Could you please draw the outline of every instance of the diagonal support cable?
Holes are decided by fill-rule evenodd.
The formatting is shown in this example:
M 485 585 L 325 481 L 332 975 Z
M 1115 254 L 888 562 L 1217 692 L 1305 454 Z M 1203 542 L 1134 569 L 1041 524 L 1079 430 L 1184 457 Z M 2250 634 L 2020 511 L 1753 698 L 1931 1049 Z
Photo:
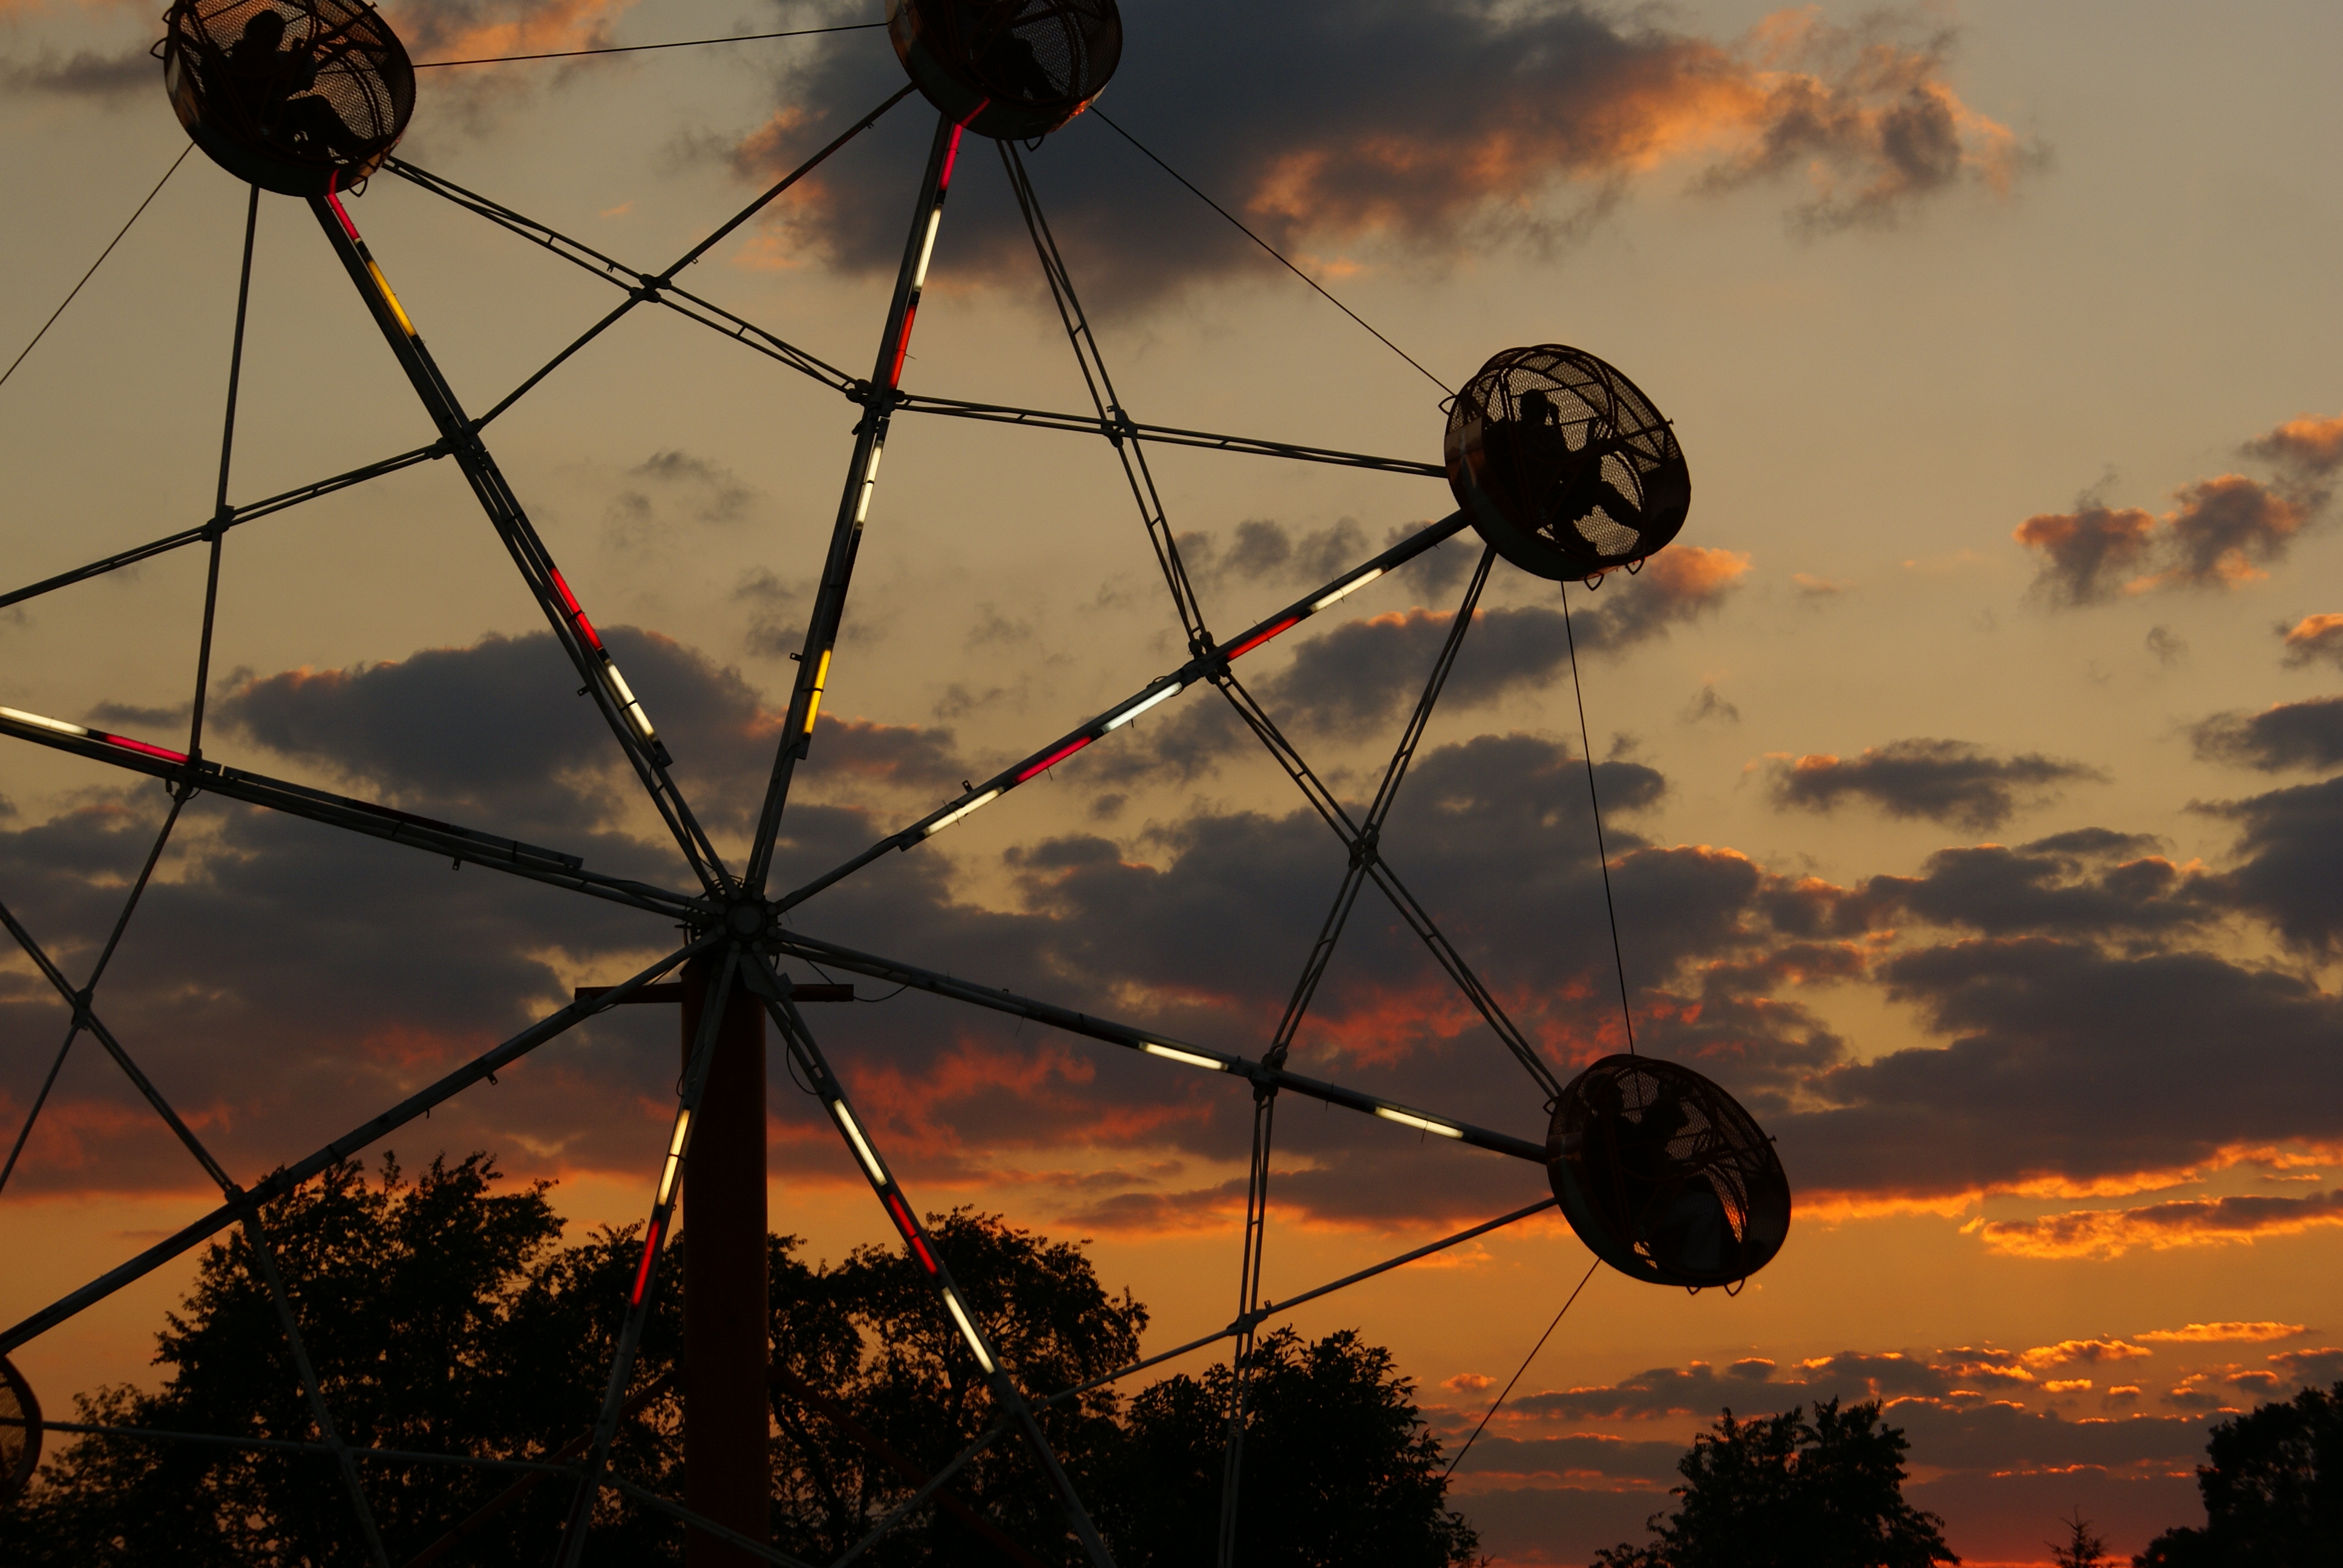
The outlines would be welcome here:
M 809 749 L 871 501 L 892 411 L 963 134 L 962 127 L 946 116 L 939 116 L 871 377 L 863 394 L 864 407 L 802 649 L 798 656 L 799 669 L 746 868 L 744 886 L 754 896 L 763 893 L 796 766 Z
M 1213 645 L 1202 609 L 1182 562 L 1136 429 L 1119 399 L 1092 327 L 1081 306 L 1021 158 L 1011 141 L 996 144 L 1053 301 L 1078 362 L 1100 423 L 1114 447 L 1192 655 L 1206 654 Z
M 835 1560 L 830 1568 L 846 1568 L 889 1534 L 965 1467 L 1008 1431 L 1010 1422 L 1006 1420 L 994 1423 L 893 1510 L 880 1519 L 864 1537 Z
M 456 461 L 566 655 L 569 658 L 689 864 L 708 892 L 718 895 L 729 888 L 730 875 L 668 771 L 671 759 L 641 702 L 637 699 L 460 404 L 341 204 L 331 191 L 309 201 L 314 214 Z
M 1263 1060 L 1281 1068 L 1323 974 L 1371 865 L 1378 857 L 1381 832 L 1468 629 L 1496 557 L 1494 546 L 1485 548 L 1421 696 L 1353 843 L 1351 862 Z
M 1232 1350 L 1228 1435 L 1225 1439 L 1216 1559 L 1219 1568 L 1232 1568 L 1235 1559 L 1246 1415 L 1246 1383 L 1259 1324 L 1265 1314 L 1261 1292 L 1276 1086 L 1256 1084 L 1237 1316 L 1234 1321 L 1236 1343 Z
M 618 1005 L 720 938 L 711 933 L 659 960 L 620 984 L 561 1009 L 297 1161 L 279 1169 L 177 1232 L 0 1333 L 0 1355 L 6 1354 L 178 1257 L 256 1211 L 483 1080 L 490 1080 L 498 1071 L 588 1018 Z
M 200 760 L 226 527 L 233 517 L 228 496 L 259 201 L 260 186 L 251 185 L 243 246 L 214 515 L 207 535 L 209 546 L 207 571 L 191 712 L 187 752 L 191 761 Z
M 634 1360 L 657 1296 L 658 1269 L 673 1211 L 680 1198 L 680 1181 L 694 1131 L 693 1123 L 707 1086 L 721 1022 L 741 970 L 742 955 L 738 945 L 728 945 L 703 1002 L 699 1031 L 679 1095 L 679 1106 L 647 1228 L 641 1259 L 627 1312 L 614 1347 L 611 1369 L 585 1466 L 564 1522 L 557 1562 L 558 1568 L 575 1568 L 582 1560 L 591 1525 L 592 1510 L 624 1411 Z
M 886 1161 L 854 1113 L 846 1093 L 790 996 L 791 985 L 759 957 L 747 972 L 749 988 L 759 995 L 799 1070 L 823 1105 L 917 1265 L 960 1333 L 985 1378 L 987 1390 L 1007 1423 L 1017 1427 L 1064 1508 L 1067 1524 L 1096 1568 L 1113 1568 L 1113 1560 L 1081 1498 L 1041 1427 L 1032 1408 L 1001 1365 L 997 1350 L 969 1307 L 947 1264 Z M 949 1470 L 931 1480 L 930 1487 L 948 1478 Z M 842 1564 L 860 1553 L 860 1547 L 839 1561 Z

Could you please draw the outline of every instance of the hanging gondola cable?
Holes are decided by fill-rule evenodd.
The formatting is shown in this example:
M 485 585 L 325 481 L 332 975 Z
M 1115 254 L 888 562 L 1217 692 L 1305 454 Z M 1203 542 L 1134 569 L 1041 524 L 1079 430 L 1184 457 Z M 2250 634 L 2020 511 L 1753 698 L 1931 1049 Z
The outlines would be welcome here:
M 614 45 L 513 55 L 413 63 L 413 68 L 419 69 L 524 62 L 634 52 L 640 52 L 793 37 L 886 27 L 885 21 L 689 40 L 627 45 Z
M 1614 950 L 1628 1052 L 1633 1055 L 1635 1050 L 1629 991 L 1624 970 L 1624 959 L 1601 820 L 1595 775 L 1568 606 L 1566 582 L 1562 587 L 1564 616 L 1578 716 L 1582 735 L 1582 749 L 1587 775 L 1612 945 Z
M 1590 1263 L 1586 1272 L 1500 1394 L 1443 1473 L 1443 1479 L 1454 1472 L 1527 1370 L 1592 1277 L 1601 1259 Z
M 146 210 L 193 149 L 192 142 L 178 156 L 85 274 L 5 372 L 0 372 L 0 385 L 4 385 L 63 313 Z

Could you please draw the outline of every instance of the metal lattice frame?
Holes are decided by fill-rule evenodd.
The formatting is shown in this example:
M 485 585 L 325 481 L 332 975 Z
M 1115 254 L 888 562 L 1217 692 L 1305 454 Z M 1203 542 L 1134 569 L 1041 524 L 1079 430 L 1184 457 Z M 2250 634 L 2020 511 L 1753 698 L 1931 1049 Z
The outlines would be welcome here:
M 1372 804 L 1354 819 L 1237 678 L 1236 662 L 1463 530 L 1463 514 L 1449 515 L 1227 639 L 1216 638 L 1183 568 L 1146 458 L 1149 444 L 1188 446 L 1439 478 L 1443 466 L 1140 423 L 1124 408 L 1018 152 L 1001 144 L 1002 162 L 1093 404 L 1089 413 L 1049 412 L 907 392 L 899 382 L 964 133 L 948 118 L 937 124 L 871 376 L 861 379 L 676 284 L 679 273 L 910 94 L 906 86 L 659 273 L 642 272 L 455 183 L 394 158 L 386 170 L 528 239 L 620 288 L 623 300 L 480 417 L 468 414 L 333 192 L 309 204 L 439 433 L 435 443 L 256 502 L 230 503 L 231 461 L 258 189 L 249 204 L 216 505 L 207 521 L 3 595 L 0 608 L 200 542 L 210 554 L 189 733 L 185 750 L 0 707 L 0 734 L 164 780 L 173 805 L 86 982 L 75 988 L 4 902 L 0 920 L 70 1009 L 65 1038 L 0 1174 L 4 1188 L 69 1050 L 85 1031 L 110 1055 L 221 1191 L 222 1202 L 201 1219 L 0 1333 L 0 1354 L 17 1348 L 230 1227 L 242 1226 L 308 1396 L 319 1442 L 308 1443 L 47 1422 L 56 1432 L 331 1454 L 369 1556 L 388 1567 L 366 1501 L 361 1464 L 458 1464 L 574 1487 L 557 1562 L 578 1562 L 596 1496 L 614 1489 L 770 1563 L 795 1563 L 609 1473 L 606 1460 L 618 1425 L 642 1401 L 625 1399 L 631 1361 L 660 1282 L 659 1264 L 724 999 L 743 989 L 759 1002 L 980 1367 L 1000 1415 L 995 1424 L 838 1561 L 847 1563 L 923 1504 L 984 1447 L 1012 1432 L 1031 1448 L 1085 1553 L 1101 1566 L 1111 1560 L 1037 1423 L 1036 1412 L 1226 1338 L 1241 1375 L 1255 1331 L 1272 1310 L 1261 1282 L 1274 1103 L 1287 1091 L 1544 1167 L 1546 1145 L 1287 1070 L 1286 1055 L 1358 896 L 1372 881 L 1527 1072 L 1549 1108 L 1562 1087 L 1549 1066 L 1383 857 L 1382 830 L 1487 581 L 1494 551 L 1484 551 Z M 264 1205 L 705 953 L 717 970 L 658 1181 L 635 1287 L 592 1437 L 538 1462 L 355 1447 L 341 1441 L 321 1396 L 260 1218 Z M 239 1186 L 206 1151 L 96 1010 L 96 990 L 188 799 L 206 792 L 629 907 L 686 930 L 684 944 L 621 984 L 587 995 L 260 1182 Z M 589 870 L 579 857 L 258 775 L 205 755 L 203 724 L 223 547 L 230 530 L 378 477 L 438 458 L 453 458 L 662 819 L 696 888 L 674 890 Z M 1229 1325 L 1081 1386 L 1046 1393 L 1015 1387 L 793 1000 L 779 959 L 817 963 L 1045 1025 L 1177 1067 L 1222 1072 L 1246 1083 L 1256 1105 L 1237 1313 Z M 645 304 L 669 309 L 824 385 L 863 407 L 779 749 L 746 864 L 727 867 L 669 774 L 669 753 L 482 440 L 486 427 L 620 318 Z M 779 919 L 890 851 L 907 851 L 1198 685 L 1216 687 L 1336 837 L 1346 858 L 1330 910 L 1269 1045 L 1255 1060 L 785 930 Z M 808 755 L 893 417 L 909 412 L 1097 435 L 1116 451 L 1188 645 L 1188 660 L 821 876 L 776 894 L 767 885 L 795 770 Z M 1275 1304 L 1282 1311 L 1554 1207 L 1551 1197 Z M 1243 1418 L 1240 1374 L 1226 1461 L 1219 1563 L 1233 1559 Z

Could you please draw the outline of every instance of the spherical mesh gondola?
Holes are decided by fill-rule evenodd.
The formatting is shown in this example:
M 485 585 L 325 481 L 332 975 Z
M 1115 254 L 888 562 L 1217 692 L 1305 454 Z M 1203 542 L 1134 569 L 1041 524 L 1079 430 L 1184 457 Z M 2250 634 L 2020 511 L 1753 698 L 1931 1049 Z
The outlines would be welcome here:
M 362 180 L 380 166 L 406 127 L 415 99 L 414 70 L 403 45 L 377 12 L 353 0 L 179 0 L 167 14 L 163 52 L 166 85 L 175 110 L 191 137 L 232 175 L 283 195 L 314 196 Z
M 1613 366 L 1579 349 L 1550 345 L 1508 350 L 1491 358 L 1455 397 L 1443 446 L 1452 488 L 1478 531 L 1516 566 L 1550 579 L 1586 577 L 1644 559 L 1675 538 L 1689 510 L 1689 472 L 1673 430 L 1648 397 Z
M 1790 1187 L 1771 1143 L 1747 1111 L 1722 1089 L 1688 1067 L 1624 1053 L 1603 1058 L 1567 1085 L 1553 1113 L 1548 1141 L 1549 1179 L 1575 1231 L 1602 1260 L 1625 1274 L 1648 1282 L 1696 1287 L 1735 1284 L 1771 1261 L 1786 1238 L 1791 1209 Z
M 0 1356 L 0 1505 L 21 1493 L 29 1483 L 39 1462 L 42 1445 L 42 1412 L 29 1385 L 11 1362 Z
M 1043 136 L 1081 113 L 1104 87 L 1120 60 L 1123 32 L 1115 0 L 890 0 L 889 28 L 896 51 L 915 84 L 937 107 L 972 132 L 1002 140 Z

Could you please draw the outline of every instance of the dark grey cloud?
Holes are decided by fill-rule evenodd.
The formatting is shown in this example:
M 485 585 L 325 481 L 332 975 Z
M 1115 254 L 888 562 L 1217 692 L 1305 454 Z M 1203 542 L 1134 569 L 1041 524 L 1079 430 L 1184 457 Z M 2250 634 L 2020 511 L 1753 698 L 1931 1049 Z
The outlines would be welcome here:
M 2306 617 L 2290 628 L 2280 626 L 2285 650 L 2285 664 L 2289 668 L 2301 668 L 2320 660 L 2343 668 L 2343 614 L 2324 613 Z
M 2197 809 L 2239 824 L 2236 867 L 2219 879 L 2218 887 L 2233 907 L 2268 921 L 2292 945 L 2315 952 L 2331 953 L 2343 949 L 2343 777 L 2233 801 L 2203 806 Z
M 1722 146 L 1704 187 L 1810 180 L 1793 221 L 1809 232 L 1890 220 L 1957 185 L 2005 186 L 2028 167 L 2033 152 L 1996 126 L 1964 113 L 1944 81 L 1950 35 L 1918 36 L 1883 21 L 1844 29 L 1799 16 L 1729 46 L 1568 3 L 1526 9 L 1458 0 L 1417 6 L 1303 5 L 1264 15 L 1229 0 L 1182 5 L 1140 0 L 1125 7 L 1126 52 L 1101 107 L 1167 161 L 1307 267 L 1325 246 L 1376 239 L 1443 260 L 1500 236 L 1552 245 L 1601 213 L 1638 170 L 1677 153 Z M 1084 116 L 1027 157 L 1061 248 L 1092 305 L 1145 301 L 1198 277 L 1275 266 L 1094 117 Z M 800 241 L 858 270 L 894 266 L 927 116 L 906 112 L 840 158 L 789 215 Z M 814 50 L 780 84 L 781 110 L 734 152 L 744 171 L 771 178 L 901 83 L 884 40 L 864 35 Z M 1031 277 L 1031 246 L 1002 191 L 991 147 L 974 146 L 947 226 L 942 266 Z
M 2138 508 L 2111 509 L 2085 497 L 2071 512 L 2035 515 L 2021 523 L 2012 537 L 2043 556 L 2033 591 L 2053 606 L 2076 607 L 2108 600 L 2146 568 L 2154 544 L 2155 518 Z
M 1718 693 L 1713 681 L 1704 684 L 1700 693 L 1687 702 L 1680 716 L 1684 722 L 1694 723 L 1713 719 L 1729 723 L 1740 723 L 1742 716 L 1737 706 Z
M 1200 589 L 1217 592 L 1235 588 L 1289 586 L 1298 589 L 1328 582 L 1371 556 L 1365 533 L 1354 518 L 1343 518 L 1328 526 L 1297 534 L 1274 519 L 1248 519 L 1236 524 L 1224 540 L 1210 529 L 1179 535 L 1177 544 L 1191 579 Z M 1415 530 L 1400 528 L 1390 544 Z
M 1917 737 L 1868 749 L 1853 760 L 1825 753 L 1775 759 L 1770 771 L 1771 790 L 1776 805 L 1827 812 L 1851 800 L 1862 800 L 1896 818 L 1926 819 L 1981 830 L 1999 826 L 2024 806 L 2055 795 L 2064 784 L 2106 778 L 2097 768 L 2032 753 L 1997 759 L 1972 742 Z
M 35 60 L 0 62 L 0 78 L 15 90 L 85 98 L 113 99 L 129 95 L 160 93 L 161 67 L 144 45 L 114 54 L 83 50 L 63 58 L 45 53 Z
M 2091 940 L 2156 938 L 2204 926 L 2217 916 L 2220 904 L 2205 877 L 2187 875 L 2155 850 L 2153 839 L 2087 829 L 2012 848 L 1997 845 L 1949 849 L 1931 854 L 1918 877 L 1877 876 L 1864 881 L 1852 900 L 1868 923 L 1885 924 L 1901 916 L 1998 937 L 2041 934 Z
M 676 515 L 699 523 L 723 526 L 745 521 L 761 496 L 729 468 L 709 458 L 675 449 L 662 449 L 625 472 L 643 488 L 621 490 L 614 499 L 613 510 L 649 519 Z
M 2279 704 L 2257 713 L 2232 712 L 2214 716 L 2194 726 L 2189 734 L 2198 757 L 2271 772 L 2289 769 L 2324 769 L 2343 765 L 2343 695 Z
M 2305 414 L 2244 445 L 2243 455 L 2272 464 L 2296 479 L 2314 482 L 2330 477 L 2343 468 L 2343 416 L 2323 417 Z

